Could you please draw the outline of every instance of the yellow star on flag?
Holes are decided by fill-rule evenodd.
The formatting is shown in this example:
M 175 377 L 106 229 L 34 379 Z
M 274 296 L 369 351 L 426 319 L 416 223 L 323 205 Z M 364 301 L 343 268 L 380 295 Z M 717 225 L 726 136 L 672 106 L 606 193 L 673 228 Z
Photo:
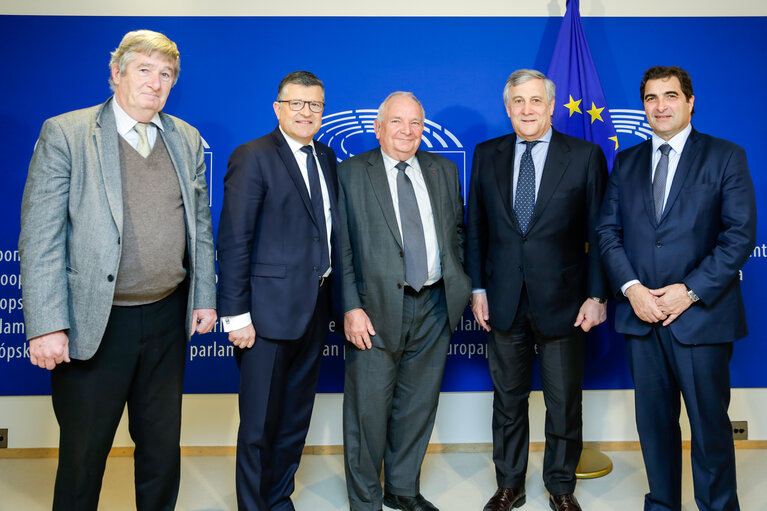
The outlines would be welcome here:
M 617 151 L 619 145 L 618 144 L 618 139 L 617 134 L 616 136 L 610 137 L 607 138 L 615 142 L 615 150 Z
M 575 112 L 580 113 L 582 113 L 579 107 L 579 106 L 582 101 L 582 99 L 577 100 L 577 102 L 570 94 L 569 99 L 569 103 L 562 105 L 565 107 L 569 109 L 569 117 L 571 117 Z
M 601 116 L 601 113 L 604 109 L 604 107 L 600 108 L 597 108 L 593 102 L 592 100 L 592 106 L 591 110 L 588 110 L 587 113 L 589 113 L 591 117 L 591 123 L 593 124 L 594 121 L 598 119 L 599 120 L 603 122 L 604 122 Z

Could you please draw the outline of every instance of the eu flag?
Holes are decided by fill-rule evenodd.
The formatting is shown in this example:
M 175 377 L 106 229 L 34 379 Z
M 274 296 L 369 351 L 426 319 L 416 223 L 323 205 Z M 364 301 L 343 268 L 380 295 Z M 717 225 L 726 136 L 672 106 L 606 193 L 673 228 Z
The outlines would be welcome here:
M 567 0 L 565 16 L 556 42 L 547 76 L 556 84 L 556 104 L 553 117 L 553 127 L 564 133 L 599 144 L 604 152 L 611 170 L 619 141 L 608 110 L 607 105 L 582 26 L 579 8 L 579 0 Z

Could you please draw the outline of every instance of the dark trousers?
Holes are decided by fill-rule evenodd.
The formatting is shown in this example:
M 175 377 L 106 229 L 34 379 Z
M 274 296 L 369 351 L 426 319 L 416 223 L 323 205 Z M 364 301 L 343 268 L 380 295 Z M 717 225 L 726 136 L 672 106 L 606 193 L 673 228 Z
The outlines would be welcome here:
M 122 414 L 127 402 L 130 434 L 134 442 L 136 504 L 139 511 L 174 510 L 177 497 L 180 477 L 180 436 L 182 389 L 186 347 L 185 319 L 186 315 L 186 286 L 182 285 L 169 296 L 155 303 L 132 307 L 113 307 L 103 338 L 95 355 L 90 360 L 76 360 L 58 365 L 52 372 L 52 398 L 55 414 L 60 427 L 59 461 L 54 493 L 53 510 L 58 511 L 88 511 L 97 509 L 105 465 Z
M 650 491 L 645 498 L 645 511 L 681 511 L 681 463 L 682 442 L 679 422 L 680 410 L 680 393 L 684 400 L 691 427 L 691 457 L 695 499 L 700 511 L 739 511 L 736 489 L 735 456 L 731 425 L 727 412 L 730 399 L 729 365 L 733 347 L 732 343 L 705 345 L 684 345 L 675 340 L 670 328 L 657 326 L 648 335 L 640 337 L 627 336 L 629 360 L 635 385 L 636 420 Z
M 239 352 L 240 374 L 239 406 L 240 422 L 237 443 L 236 470 L 236 485 L 238 508 L 246 511 L 295 510 L 290 497 L 294 490 L 294 476 L 298 468 L 310 422 L 319 374 L 322 351 L 327 335 L 330 303 L 328 284 L 320 288 L 314 313 L 303 336 L 295 340 L 272 340 L 257 336 L 253 347 Z
M 529 444 L 528 402 L 533 361 L 537 351 L 540 361 L 543 394 L 546 407 L 545 432 L 545 449 L 543 467 L 543 480 L 548 491 L 554 495 L 573 493 L 576 485 L 575 471 L 582 451 L 582 385 L 584 354 L 584 335 L 580 329 L 574 329 L 572 335 L 551 339 L 542 337 L 533 321 L 524 287 L 515 319 L 508 331 L 492 330 L 488 340 L 489 367 L 494 386 L 492 429 L 493 433 L 493 456 L 498 487 L 524 488 L 527 469 Z
M 409 288 L 405 292 L 403 307 L 403 324 L 398 347 L 394 352 L 377 347 L 362 351 L 347 342 L 343 411 L 344 462 L 350 508 L 354 511 L 377 511 L 382 508 L 381 467 L 384 466 L 385 490 L 396 495 L 415 496 L 420 492 L 420 471 L 434 424 L 440 389 L 450 338 L 450 332 L 444 288 L 441 281 L 417 294 Z

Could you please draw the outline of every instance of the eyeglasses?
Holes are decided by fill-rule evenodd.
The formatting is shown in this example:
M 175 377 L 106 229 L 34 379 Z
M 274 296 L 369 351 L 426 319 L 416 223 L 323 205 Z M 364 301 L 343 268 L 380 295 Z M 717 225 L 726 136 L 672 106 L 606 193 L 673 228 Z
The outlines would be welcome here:
M 321 113 L 324 108 L 324 103 L 317 101 L 309 101 L 297 99 L 291 100 L 277 100 L 278 103 L 288 103 L 290 110 L 295 111 L 301 111 L 307 103 L 311 112 L 317 113 Z

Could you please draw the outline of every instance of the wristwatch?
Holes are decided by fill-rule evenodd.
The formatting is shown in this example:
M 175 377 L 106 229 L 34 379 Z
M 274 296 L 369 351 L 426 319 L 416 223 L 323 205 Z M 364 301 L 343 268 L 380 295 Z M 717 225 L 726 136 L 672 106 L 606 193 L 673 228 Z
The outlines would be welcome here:
M 592 296 L 588 298 L 600 304 L 605 304 L 607 300 L 606 299 L 594 296 Z
M 695 292 L 685 284 L 686 290 L 687 290 L 687 294 L 690 299 L 694 303 L 699 301 L 699 298 Z

